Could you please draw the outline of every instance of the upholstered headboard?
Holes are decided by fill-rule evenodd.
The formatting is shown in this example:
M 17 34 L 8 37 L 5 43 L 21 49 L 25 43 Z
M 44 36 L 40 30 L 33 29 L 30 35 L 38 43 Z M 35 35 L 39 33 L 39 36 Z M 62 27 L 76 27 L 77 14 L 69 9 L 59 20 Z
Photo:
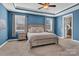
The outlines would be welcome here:
M 28 25 L 28 32 L 44 32 L 45 28 L 44 29 L 44 25 Z

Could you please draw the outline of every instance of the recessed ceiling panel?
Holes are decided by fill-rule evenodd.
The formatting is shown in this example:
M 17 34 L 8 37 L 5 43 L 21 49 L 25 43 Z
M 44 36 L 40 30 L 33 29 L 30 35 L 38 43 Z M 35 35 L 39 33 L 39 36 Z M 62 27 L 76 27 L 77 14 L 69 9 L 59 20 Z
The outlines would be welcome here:
M 34 11 L 43 12 L 55 14 L 61 11 L 74 5 L 76 4 L 73 3 L 50 3 L 50 5 L 56 5 L 56 7 L 50 7 L 47 9 L 41 8 L 43 9 L 37 9 L 42 6 L 41 5 L 37 3 L 14 3 L 16 9 L 17 8 L 21 8 L 22 10 L 22 8 L 26 10 L 30 10 Z
M 53 16 L 59 12 L 66 9 L 71 7 L 72 6 L 78 4 L 76 3 L 49 3 L 49 5 L 56 5 L 56 7 L 48 7 L 48 9 L 43 9 L 45 8 L 39 9 L 37 8 L 41 7 L 41 5 L 37 3 L 3 3 L 4 6 L 10 11 L 20 12 L 24 13 L 28 13 L 31 14 L 29 13 L 34 14 L 43 15 L 52 16 Z

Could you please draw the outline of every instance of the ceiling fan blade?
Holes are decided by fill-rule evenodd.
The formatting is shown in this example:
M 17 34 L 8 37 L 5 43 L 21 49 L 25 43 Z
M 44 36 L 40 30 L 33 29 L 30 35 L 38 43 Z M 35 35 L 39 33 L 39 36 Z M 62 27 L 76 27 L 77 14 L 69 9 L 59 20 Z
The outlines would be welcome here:
M 44 5 L 43 3 L 39 3 L 37 4 Z
M 49 7 L 56 7 L 56 5 L 49 5 Z
M 37 9 L 42 9 L 44 7 L 41 7 Z

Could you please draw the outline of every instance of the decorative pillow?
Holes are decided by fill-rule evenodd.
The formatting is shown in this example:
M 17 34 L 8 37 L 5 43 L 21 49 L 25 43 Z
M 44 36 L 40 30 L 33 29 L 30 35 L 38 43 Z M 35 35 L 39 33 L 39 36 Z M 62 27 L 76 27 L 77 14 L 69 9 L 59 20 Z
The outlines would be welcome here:
M 29 32 L 33 33 L 37 33 L 44 32 L 44 28 L 42 27 L 31 27 L 29 30 Z

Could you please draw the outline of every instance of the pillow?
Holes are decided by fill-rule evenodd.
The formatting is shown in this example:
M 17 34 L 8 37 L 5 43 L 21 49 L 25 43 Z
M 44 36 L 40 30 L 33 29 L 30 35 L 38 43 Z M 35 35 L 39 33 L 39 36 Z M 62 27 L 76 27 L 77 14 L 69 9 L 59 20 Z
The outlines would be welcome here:
M 29 32 L 33 33 L 37 33 L 44 32 L 44 28 L 42 27 L 31 27 L 29 30 Z

